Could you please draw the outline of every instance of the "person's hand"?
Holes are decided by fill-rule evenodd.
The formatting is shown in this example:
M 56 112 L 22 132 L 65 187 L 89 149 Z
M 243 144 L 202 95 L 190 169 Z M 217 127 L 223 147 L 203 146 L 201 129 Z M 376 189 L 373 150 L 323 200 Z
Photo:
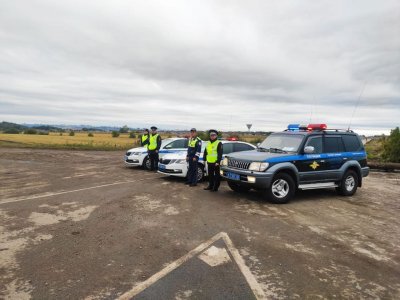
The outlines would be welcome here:
M 215 166 L 219 166 L 219 163 L 215 163 Z
M 160 152 L 158 151 L 160 150 L 155 150 L 156 153 Z
M 195 157 L 193 157 L 193 161 L 197 161 L 197 158 Z
M 186 157 L 186 161 L 188 162 L 189 161 L 189 157 Z

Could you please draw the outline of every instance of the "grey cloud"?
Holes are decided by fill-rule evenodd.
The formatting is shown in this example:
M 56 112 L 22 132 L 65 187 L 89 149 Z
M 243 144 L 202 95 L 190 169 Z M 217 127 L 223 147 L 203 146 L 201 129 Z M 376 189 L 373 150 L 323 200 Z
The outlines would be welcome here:
M 0 118 L 9 121 L 43 120 L 76 123 L 146 125 L 156 121 L 169 127 L 185 128 L 192 124 L 198 127 L 226 129 L 244 129 L 244 123 L 253 122 L 255 129 L 278 130 L 287 123 L 308 121 L 311 110 L 316 110 L 319 120 L 338 126 L 346 127 L 362 86 L 367 84 L 353 123 L 360 128 L 385 132 L 397 125 L 400 114 L 400 30 L 399 3 L 395 1 L 320 1 L 306 4 L 281 1 L 189 1 L 65 1 L 61 2 L 32 0 L 28 1 L 15 0 L 3 3 L 0 13 Z

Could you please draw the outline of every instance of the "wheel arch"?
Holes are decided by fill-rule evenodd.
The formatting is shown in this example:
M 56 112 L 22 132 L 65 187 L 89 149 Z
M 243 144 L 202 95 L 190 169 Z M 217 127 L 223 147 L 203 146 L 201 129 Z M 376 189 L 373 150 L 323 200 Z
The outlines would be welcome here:
M 299 182 L 299 177 L 297 168 L 292 164 L 290 163 L 282 163 L 284 164 L 279 164 L 272 166 L 270 171 L 273 171 L 273 177 L 280 173 L 285 173 L 292 177 L 292 178 L 294 181 L 297 189 Z
M 350 170 L 355 171 L 358 177 L 358 187 L 361 187 L 362 185 L 362 172 L 360 164 L 356 161 L 350 161 L 352 162 L 347 162 L 344 167 L 345 167 L 343 173 L 342 172 L 342 177 Z

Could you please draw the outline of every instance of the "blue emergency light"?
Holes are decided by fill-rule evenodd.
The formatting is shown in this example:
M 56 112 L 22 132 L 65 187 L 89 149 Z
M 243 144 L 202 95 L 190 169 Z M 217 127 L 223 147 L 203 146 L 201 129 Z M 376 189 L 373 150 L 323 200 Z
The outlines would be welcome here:
M 289 124 L 287 129 L 291 131 L 296 131 L 300 130 L 300 124 Z

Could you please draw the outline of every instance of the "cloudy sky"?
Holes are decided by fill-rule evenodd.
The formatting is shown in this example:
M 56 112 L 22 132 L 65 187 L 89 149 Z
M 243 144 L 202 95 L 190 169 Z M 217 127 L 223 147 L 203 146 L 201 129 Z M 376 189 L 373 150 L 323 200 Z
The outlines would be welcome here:
M 72 124 L 147 126 L 154 124 L 164 128 L 216 128 L 222 130 L 245 130 L 245 123 L 252 123 L 254 130 L 280 130 L 289 123 L 326 122 L 330 127 L 347 128 L 351 120 L 353 129 L 363 133 L 382 133 L 400 125 L 400 4 L 399 0 L 319 1 L 223 1 L 149 1 L 117 0 L 69 1 L 0 0 L 0 120 L 21 123 Z

